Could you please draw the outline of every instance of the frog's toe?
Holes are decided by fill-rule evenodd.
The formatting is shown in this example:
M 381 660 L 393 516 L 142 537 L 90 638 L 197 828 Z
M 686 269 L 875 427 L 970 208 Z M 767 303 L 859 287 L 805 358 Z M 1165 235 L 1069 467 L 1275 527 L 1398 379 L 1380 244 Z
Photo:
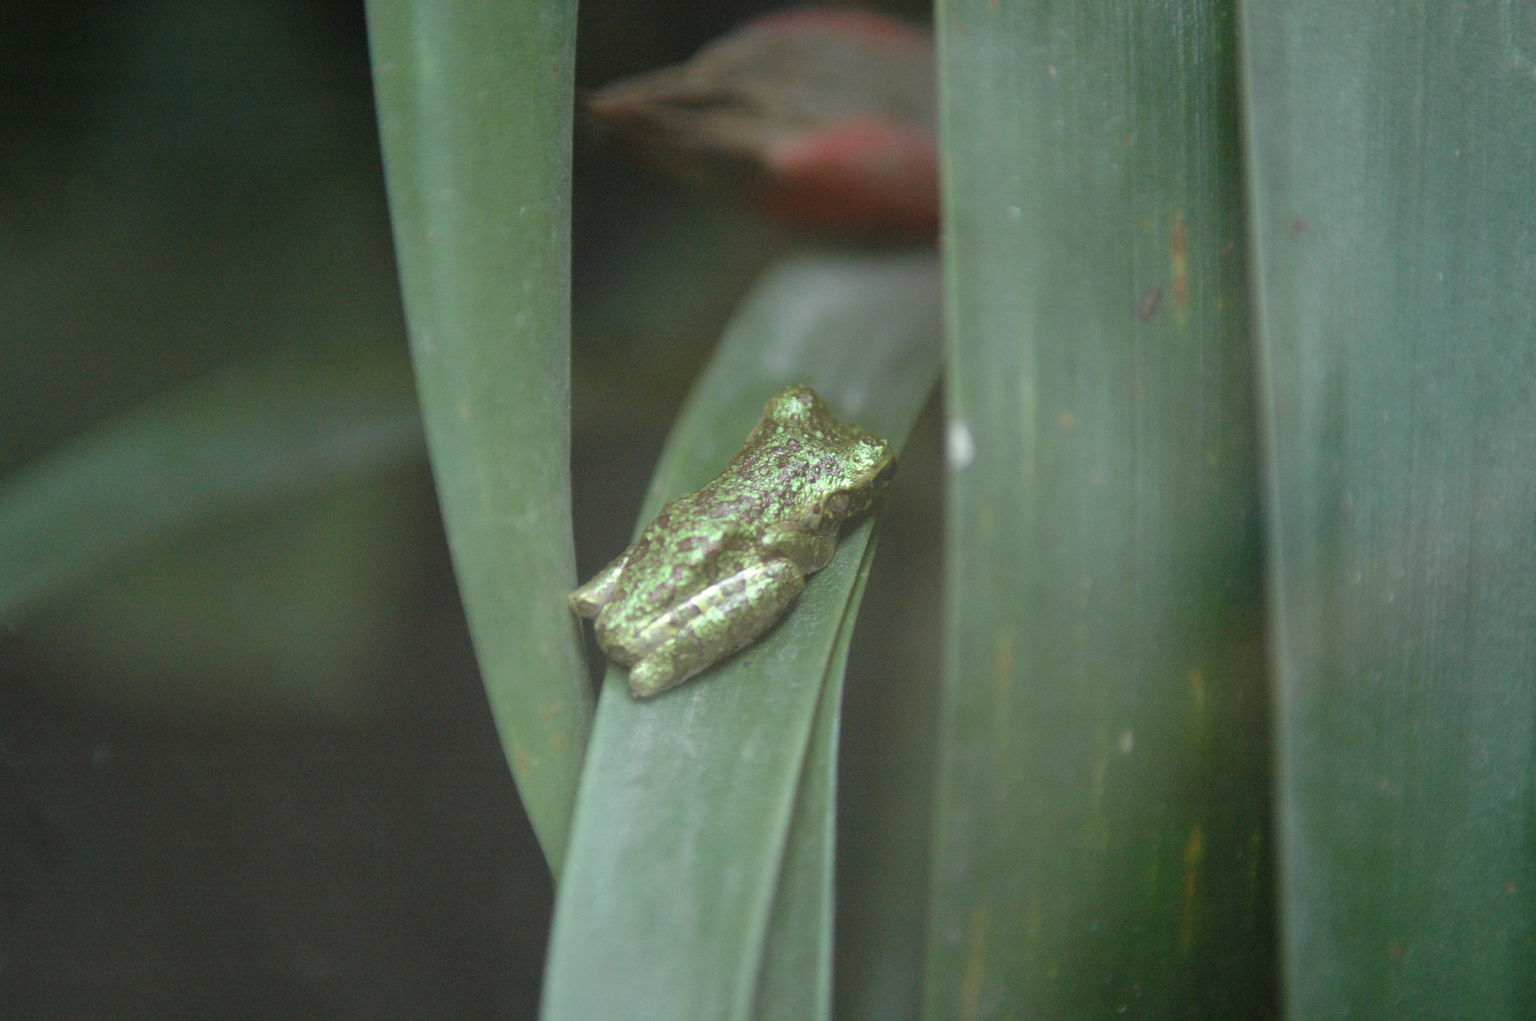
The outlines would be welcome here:
M 637 699 L 651 697 L 678 684 L 686 679 L 687 675 L 681 675 L 673 668 L 655 658 L 646 658 L 638 661 L 630 668 L 628 682 L 631 693 Z

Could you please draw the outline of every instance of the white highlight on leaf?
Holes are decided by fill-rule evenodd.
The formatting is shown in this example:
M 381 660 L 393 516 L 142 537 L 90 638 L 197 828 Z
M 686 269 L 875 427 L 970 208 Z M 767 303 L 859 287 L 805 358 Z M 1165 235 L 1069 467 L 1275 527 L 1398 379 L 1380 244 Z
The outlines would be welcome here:
M 946 441 L 947 457 L 951 470 L 958 471 L 966 469 L 974 461 L 976 450 L 973 435 L 966 422 L 960 419 L 951 419 L 947 427 Z

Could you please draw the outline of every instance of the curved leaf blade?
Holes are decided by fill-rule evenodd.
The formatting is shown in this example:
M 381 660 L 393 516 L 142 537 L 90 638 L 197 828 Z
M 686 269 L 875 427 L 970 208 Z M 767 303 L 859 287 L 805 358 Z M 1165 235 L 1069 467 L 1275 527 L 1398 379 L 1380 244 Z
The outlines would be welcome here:
M 180 530 L 222 512 L 264 502 L 420 455 L 422 438 L 407 365 L 400 356 L 320 360 L 285 352 L 221 373 L 155 399 L 76 438 L 48 456 L 4 479 L 0 492 L 0 620 L 11 620 L 40 606 L 102 568 L 122 561 Z
M 807 1021 L 831 1017 L 833 984 L 832 965 L 834 918 L 833 892 L 838 755 L 845 668 L 856 616 L 871 564 L 876 543 L 868 543 L 827 670 L 784 851 L 781 875 L 767 931 L 752 1017 L 758 1021 Z
M 521 797 L 553 872 L 559 873 L 593 701 L 576 628 L 564 600 L 575 579 L 569 499 L 569 195 L 575 4 L 416 3 L 409 0 L 370 0 L 368 14 L 381 137 L 418 391 L 452 555 L 487 693 Z
M 758 644 L 685 685 L 642 704 L 629 698 L 621 671 L 611 670 L 603 690 L 583 778 L 567 871 L 558 895 L 543 1007 L 545 1019 L 713 1019 L 750 1017 L 765 959 L 765 941 L 797 795 L 805 775 L 808 747 L 828 673 L 840 673 L 839 638 L 850 621 L 851 597 L 873 524 L 868 518 L 844 534 L 832 563 L 812 578 L 794 611 Z M 734 452 L 774 390 L 790 382 L 808 382 L 826 397 L 835 412 L 898 443 L 930 387 L 935 364 L 938 314 L 936 262 L 926 254 L 802 259 L 775 270 L 748 299 L 678 421 L 639 519 L 647 523 L 665 499 L 704 483 Z M 829 897 L 813 883 L 797 896 Z M 592 960 L 603 961 L 601 982 L 590 977 Z

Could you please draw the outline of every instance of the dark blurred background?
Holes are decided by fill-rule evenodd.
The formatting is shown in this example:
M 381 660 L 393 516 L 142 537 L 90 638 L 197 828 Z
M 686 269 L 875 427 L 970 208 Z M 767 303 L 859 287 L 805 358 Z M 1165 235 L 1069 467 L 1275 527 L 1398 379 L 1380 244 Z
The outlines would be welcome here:
M 461 614 L 419 437 L 411 425 L 335 464 L 335 470 L 199 516 L 191 526 L 93 569 L 88 578 L 16 618 L 0 619 L 0 1017 L 168 1016 L 531 1017 L 535 1012 L 552 888 L 495 739 Z M 271 0 L 133 0 L 129 2 L 5 4 L 0 14 L 5 103 L 0 104 L 0 471 L 10 477 L 136 409 L 213 380 L 331 365 L 397 387 L 408 409 L 407 360 L 373 116 L 362 3 Z M 578 137 L 575 172 L 573 388 L 578 569 L 595 569 L 622 545 L 671 416 L 738 300 L 765 266 L 803 241 L 657 179 Z M 927 768 L 910 721 L 883 711 L 899 671 L 929 685 L 937 669 L 938 471 L 933 413 L 913 438 L 890 509 L 853 661 L 845 739 L 842 900 L 841 1002 L 909 998 L 917 965 L 880 952 L 881 931 L 922 920 L 910 870 L 879 870 L 903 807 L 879 800 L 879 776 Z M 674 61 L 770 4 L 607 1 L 582 4 L 577 83 L 587 86 Z M 878 5 L 921 18 L 924 4 Z

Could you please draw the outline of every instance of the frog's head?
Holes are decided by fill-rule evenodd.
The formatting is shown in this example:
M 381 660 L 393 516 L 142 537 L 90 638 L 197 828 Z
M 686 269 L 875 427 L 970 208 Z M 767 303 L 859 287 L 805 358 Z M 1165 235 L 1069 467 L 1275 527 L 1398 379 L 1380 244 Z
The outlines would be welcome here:
M 887 442 L 855 426 L 841 425 L 853 435 L 849 440 L 844 455 L 849 467 L 851 484 L 834 492 L 827 502 L 828 512 L 840 518 L 849 518 L 860 514 L 869 508 L 879 493 L 887 487 L 894 476 L 896 465 L 894 453 Z
M 818 469 L 811 487 L 820 491 L 816 517 L 830 516 L 839 520 L 860 514 L 869 507 L 877 493 L 888 484 L 895 471 L 895 455 L 886 441 L 854 425 L 836 420 L 819 396 L 806 385 L 792 385 L 778 392 L 768 401 L 760 428 L 781 437 L 790 436 L 803 442 Z

